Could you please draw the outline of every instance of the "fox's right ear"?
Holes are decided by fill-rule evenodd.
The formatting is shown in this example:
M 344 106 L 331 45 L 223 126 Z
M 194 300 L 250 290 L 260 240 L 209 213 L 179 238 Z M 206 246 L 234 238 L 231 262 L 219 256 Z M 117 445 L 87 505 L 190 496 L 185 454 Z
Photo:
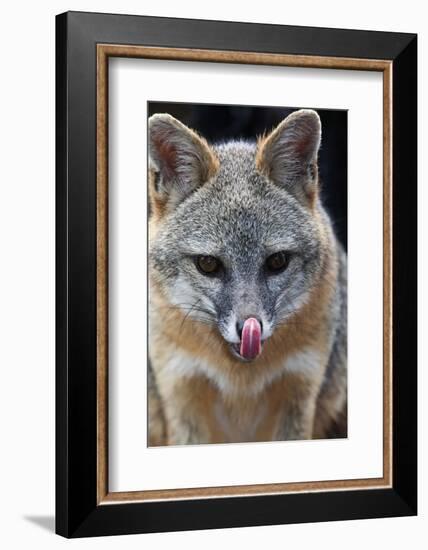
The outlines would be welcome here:
M 160 214 L 175 207 L 185 198 L 200 186 L 214 176 L 218 169 L 218 160 L 206 141 L 195 132 L 167 113 L 150 116 L 148 124 L 149 128 L 149 178 L 151 207 Z

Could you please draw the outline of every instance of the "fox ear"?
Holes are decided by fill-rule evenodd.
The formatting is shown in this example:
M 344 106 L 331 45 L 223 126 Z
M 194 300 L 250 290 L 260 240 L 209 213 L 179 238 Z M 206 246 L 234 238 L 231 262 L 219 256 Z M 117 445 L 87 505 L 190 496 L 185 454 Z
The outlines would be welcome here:
M 176 206 L 186 197 L 215 174 L 218 168 L 218 161 L 212 150 L 203 138 L 169 114 L 155 114 L 149 118 L 149 149 L 150 191 L 153 205 L 156 209 L 156 203 L 164 209 L 167 203 L 169 208 Z
M 290 114 L 266 137 L 259 140 L 256 162 L 257 169 L 263 173 L 271 180 L 288 191 L 303 204 L 312 205 L 318 191 L 318 175 L 317 158 L 321 137 L 321 124 L 319 116 L 315 111 L 303 109 Z

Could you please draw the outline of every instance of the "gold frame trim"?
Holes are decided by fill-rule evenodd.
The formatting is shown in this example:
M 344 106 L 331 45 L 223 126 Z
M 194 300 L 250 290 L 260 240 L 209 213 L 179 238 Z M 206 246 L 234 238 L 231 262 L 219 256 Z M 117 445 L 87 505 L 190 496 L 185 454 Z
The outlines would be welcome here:
M 97 49 L 97 357 L 97 505 L 106 505 L 111 503 L 232 497 L 284 493 L 383 488 L 392 487 L 392 98 L 392 61 L 345 58 L 194 49 L 98 44 Z M 108 57 L 126 57 L 155 59 L 267 65 L 353 70 L 376 71 L 383 72 L 383 297 L 383 478 L 308 482 L 263 484 L 236 486 L 117 492 L 109 492 L 108 485 L 108 257 Z

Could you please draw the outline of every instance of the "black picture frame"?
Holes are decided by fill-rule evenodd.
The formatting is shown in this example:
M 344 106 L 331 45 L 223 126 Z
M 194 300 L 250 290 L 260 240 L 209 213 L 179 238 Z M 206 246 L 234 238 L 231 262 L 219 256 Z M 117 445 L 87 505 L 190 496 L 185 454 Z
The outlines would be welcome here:
M 411 34 L 255 24 L 73 12 L 57 15 L 56 25 L 56 533 L 66 537 L 75 537 L 310 522 L 416 515 L 417 511 L 417 296 L 416 291 L 417 263 L 417 35 Z M 236 51 L 391 61 L 393 104 L 392 113 L 392 254 L 393 262 L 392 325 L 393 479 L 390 488 L 328 491 L 255 496 L 99 504 L 97 500 L 97 384 L 96 247 L 97 227 L 96 223 L 97 121 L 96 89 L 97 69 L 96 47 L 99 43 L 211 50 Z

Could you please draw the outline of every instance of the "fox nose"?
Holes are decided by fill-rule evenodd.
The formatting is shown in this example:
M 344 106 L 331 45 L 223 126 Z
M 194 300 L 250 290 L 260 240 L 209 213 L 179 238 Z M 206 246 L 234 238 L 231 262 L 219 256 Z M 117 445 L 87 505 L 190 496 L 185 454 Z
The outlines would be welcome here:
M 242 339 L 242 333 L 245 321 L 246 320 L 238 320 L 236 323 L 236 327 L 237 333 L 240 339 Z M 263 335 L 263 324 L 261 320 L 257 317 L 255 316 L 250 316 L 258 321 L 260 325 L 261 332 Z

